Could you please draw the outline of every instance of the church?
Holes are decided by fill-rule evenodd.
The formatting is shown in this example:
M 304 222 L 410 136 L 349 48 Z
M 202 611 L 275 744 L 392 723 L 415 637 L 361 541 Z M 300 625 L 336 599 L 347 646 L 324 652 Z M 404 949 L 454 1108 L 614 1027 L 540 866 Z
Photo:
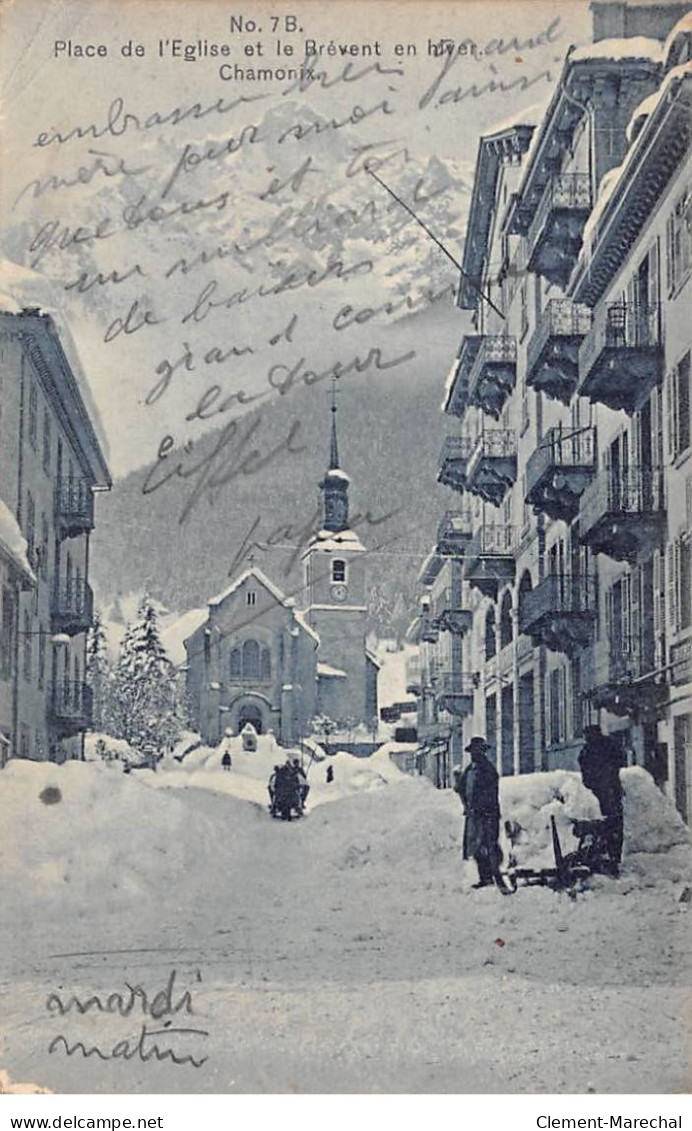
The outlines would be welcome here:
M 376 724 L 378 662 L 367 646 L 366 549 L 355 532 L 349 528 L 349 477 L 339 465 L 336 398 L 332 396 L 329 468 L 319 485 L 322 497 L 322 528 L 312 536 L 303 555 L 304 601 L 286 595 L 254 564 L 233 580 L 227 588 L 208 602 L 206 617 L 184 643 L 187 657 L 186 679 L 192 722 L 206 744 L 216 745 L 228 727 L 236 735 L 249 721 L 260 735 L 271 729 L 280 743 L 289 747 L 311 732 L 314 716 L 325 716 L 343 728 L 360 724 L 371 730 Z

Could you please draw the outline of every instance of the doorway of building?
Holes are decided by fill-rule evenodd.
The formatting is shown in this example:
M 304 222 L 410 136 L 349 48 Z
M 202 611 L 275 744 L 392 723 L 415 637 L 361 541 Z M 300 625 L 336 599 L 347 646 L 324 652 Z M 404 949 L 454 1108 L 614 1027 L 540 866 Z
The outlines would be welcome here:
M 238 728 L 239 732 L 249 723 L 252 725 L 258 735 L 263 733 L 263 717 L 260 708 L 253 704 L 246 704 L 241 707 L 238 717 Z

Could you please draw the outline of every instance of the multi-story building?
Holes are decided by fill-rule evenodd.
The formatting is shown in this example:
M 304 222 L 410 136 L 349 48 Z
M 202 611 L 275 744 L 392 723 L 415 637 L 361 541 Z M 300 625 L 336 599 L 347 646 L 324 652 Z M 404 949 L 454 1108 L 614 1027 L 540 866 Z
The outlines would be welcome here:
M 442 450 L 438 477 L 472 510 L 472 538 L 459 557 L 471 593 L 472 625 L 464 640 L 463 669 L 478 680 L 466 728 L 488 736 L 503 774 L 575 765 L 585 723 L 597 722 L 620 738 L 629 760 L 646 766 L 661 784 L 667 779 L 680 811 L 688 817 L 691 768 L 690 664 L 692 625 L 690 589 L 692 486 L 690 463 L 690 274 L 692 269 L 690 135 L 690 16 L 679 19 L 679 5 L 640 9 L 637 39 L 603 40 L 571 52 L 542 123 L 515 122 L 480 139 L 458 303 L 471 314 L 473 331 L 465 336 L 445 391 L 444 411 L 460 422 Z
M 26 555 L 36 580 L 29 590 L 3 587 L 2 648 L 3 662 L 0 676 L 4 703 L 9 694 L 12 709 L 2 711 L 3 742 L 14 757 L 60 760 L 83 756 L 83 734 L 90 721 L 90 694 L 85 682 L 86 636 L 92 617 L 92 594 L 89 584 L 89 535 L 94 523 L 94 491 L 109 488 L 111 483 L 97 421 L 72 343 L 66 331 L 60 334 L 52 316 L 21 308 L 0 311 L 0 487 L 2 501 L 14 516 L 26 543 Z

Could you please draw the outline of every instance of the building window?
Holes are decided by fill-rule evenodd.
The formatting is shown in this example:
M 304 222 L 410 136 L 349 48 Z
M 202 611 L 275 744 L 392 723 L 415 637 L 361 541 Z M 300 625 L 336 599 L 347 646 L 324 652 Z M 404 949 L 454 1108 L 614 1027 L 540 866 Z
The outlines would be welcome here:
M 668 409 L 669 443 L 671 458 L 675 459 L 689 449 L 692 435 L 691 400 L 690 377 L 691 371 L 689 350 L 671 372 L 668 377 Z
M 556 668 L 550 673 L 549 688 L 549 706 L 550 740 L 554 745 L 563 741 L 565 737 L 564 720 L 564 672 Z
M 32 382 L 29 392 L 29 409 L 28 432 L 30 444 L 35 451 L 37 447 L 37 434 L 38 396 L 35 384 Z
M 675 205 L 667 223 L 666 237 L 667 247 L 667 277 L 669 294 L 676 292 L 688 275 L 692 266 L 692 189 L 687 188 Z
M 248 590 L 246 594 L 246 602 L 247 606 L 256 606 L 256 597 L 257 595 L 255 591 Z
M 232 649 L 229 656 L 229 677 L 233 680 L 260 681 L 267 681 L 271 679 L 272 668 L 270 648 L 266 646 L 260 646 L 256 640 L 247 640 L 243 644 Z
M 529 328 L 528 313 L 527 290 L 527 284 L 525 279 L 519 290 L 520 298 L 520 340 L 523 340 L 527 333 Z
M 505 647 L 512 643 L 513 634 L 512 617 L 512 603 L 510 591 L 506 591 L 503 598 L 501 606 L 500 623 L 500 647 Z
M 492 659 L 496 654 L 496 627 L 494 606 L 491 606 L 488 610 L 485 621 L 485 657 L 486 661 Z
M 43 425 L 43 467 L 46 473 L 50 472 L 51 445 L 51 418 L 48 409 L 44 410 Z
M 32 646 L 31 623 L 31 617 L 29 613 L 25 611 L 23 622 L 23 672 L 25 680 L 31 680 L 32 672 Z
M 48 520 L 44 512 L 41 522 L 41 539 L 39 563 L 41 575 L 45 581 L 48 577 L 49 532 Z
M 12 675 L 14 658 L 15 597 L 12 590 L 8 587 L 3 587 L 2 596 L 2 617 L 0 631 L 0 678 L 6 681 L 10 679 Z
M 341 558 L 334 558 L 332 565 L 332 581 L 346 581 L 346 562 Z
M 677 538 L 668 548 L 668 578 L 669 612 L 673 633 L 682 632 L 692 627 L 692 534 L 688 533 Z

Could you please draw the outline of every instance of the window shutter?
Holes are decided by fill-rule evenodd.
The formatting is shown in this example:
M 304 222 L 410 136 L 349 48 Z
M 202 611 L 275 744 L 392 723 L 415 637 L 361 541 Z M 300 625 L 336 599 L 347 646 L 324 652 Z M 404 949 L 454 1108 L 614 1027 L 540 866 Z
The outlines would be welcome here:
M 657 670 L 665 665 L 665 620 L 664 559 L 660 550 L 654 550 L 653 557 L 653 621 L 654 631 L 655 665 Z
M 639 671 L 639 662 L 641 651 L 641 585 L 642 581 L 641 570 L 639 566 L 634 566 L 630 576 L 630 618 L 631 622 L 630 629 L 630 651 L 636 666 Z
M 676 565 L 677 547 L 677 543 L 673 542 L 668 546 L 667 557 L 667 583 L 668 605 L 668 622 L 671 635 L 676 633 L 678 629 L 677 575 Z
M 632 580 L 631 575 L 627 574 L 622 581 L 622 631 L 623 651 L 628 658 L 632 652 L 631 611 L 631 602 Z
M 666 282 L 668 295 L 672 294 L 674 287 L 673 259 L 674 221 L 672 214 L 668 219 L 666 225 Z
M 671 461 L 675 459 L 677 454 L 676 447 L 676 437 L 677 433 L 676 424 L 676 411 L 677 407 L 676 388 L 676 371 L 673 369 L 667 373 L 665 382 L 666 392 L 668 423 L 668 454 Z

